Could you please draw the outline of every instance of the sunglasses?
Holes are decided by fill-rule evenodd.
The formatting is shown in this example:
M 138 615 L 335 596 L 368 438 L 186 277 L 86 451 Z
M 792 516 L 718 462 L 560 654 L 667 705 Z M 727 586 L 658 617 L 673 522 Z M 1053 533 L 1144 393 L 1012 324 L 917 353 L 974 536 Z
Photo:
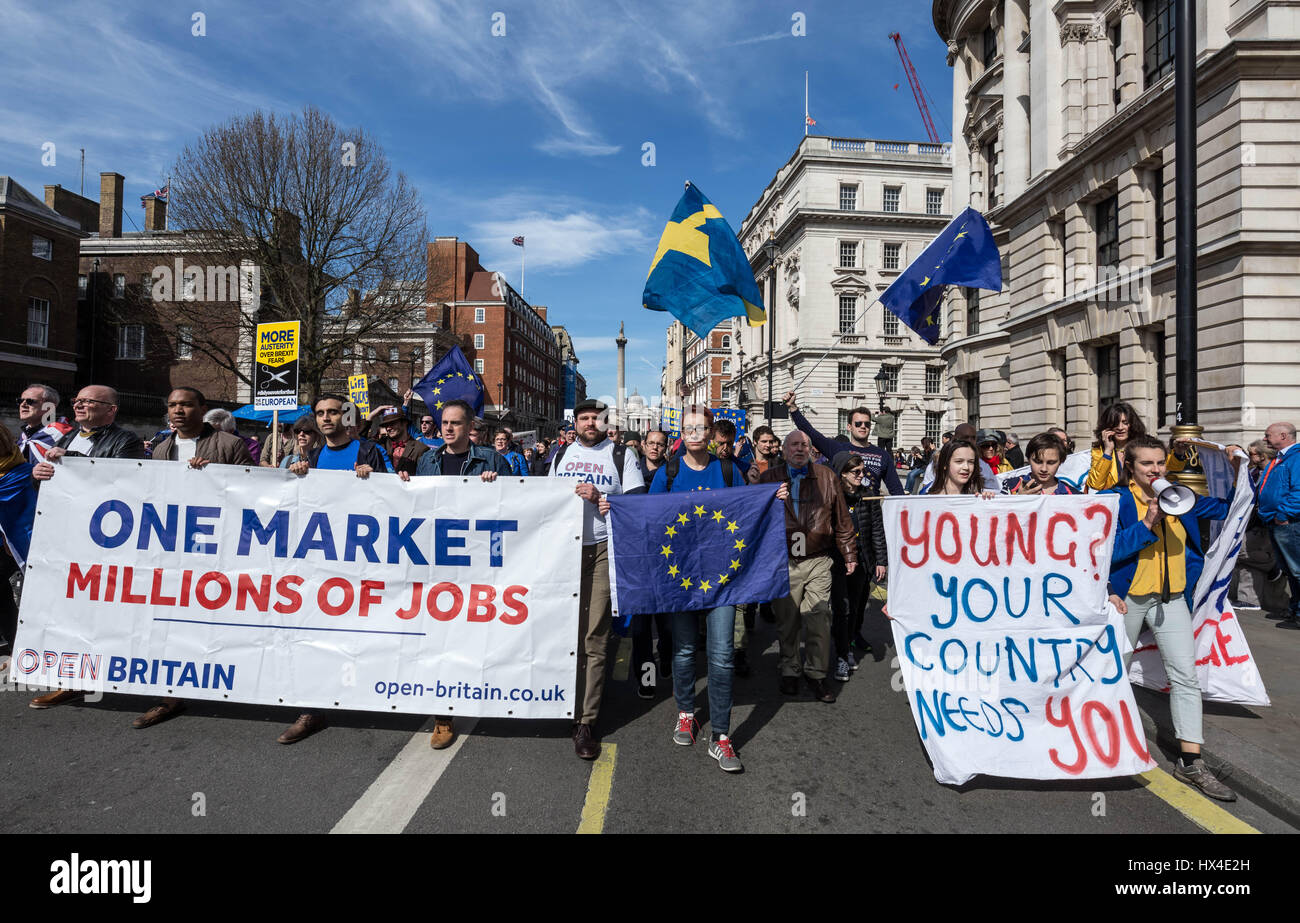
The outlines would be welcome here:
M 854 427 L 865 427 L 870 425 L 870 420 L 866 421 L 853 421 L 850 425 Z

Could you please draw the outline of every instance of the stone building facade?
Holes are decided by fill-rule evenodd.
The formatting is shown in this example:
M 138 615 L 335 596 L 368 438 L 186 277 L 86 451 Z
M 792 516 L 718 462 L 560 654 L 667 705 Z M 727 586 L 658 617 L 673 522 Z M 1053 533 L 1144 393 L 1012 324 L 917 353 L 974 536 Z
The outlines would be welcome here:
M 1029 435 L 1061 423 L 1082 446 L 1090 442 L 1101 406 L 1116 399 L 1133 403 L 1152 431 L 1166 437 L 1175 418 L 1174 256 L 1175 200 L 1173 45 L 1173 0 L 934 0 L 932 14 L 954 72 L 953 189 L 956 209 L 969 203 L 986 215 L 1003 256 L 1003 292 L 949 291 L 944 356 L 956 417 Z M 1256 439 L 1270 420 L 1295 418 L 1300 402 L 1300 289 L 1295 281 L 1300 249 L 1300 106 L 1295 89 L 1300 72 L 1300 20 L 1291 4 L 1258 0 L 1200 0 L 1197 4 L 1197 164 L 1199 420 L 1209 438 L 1222 442 Z
M 895 446 L 910 446 L 950 427 L 945 365 L 938 346 L 930 346 L 874 300 L 949 222 L 955 207 L 947 145 L 807 136 L 774 177 L 745 218 L 738 236 L 749 258 L 765 301 L 770 299 L 772 273 L 776 273 L 776 295 L 767 324 L 751 328 L 743 318 L 732 319 L 732 374 L 727 384 L 736 406 L 747 410 L 751 428 L 763 420 L 763 401 L 767 397 L 768 337 L 773 337 L 773 396 L 777 399 L 807 376 L 796 397 L 812 424 L 828 436 L 845 431 L 849 410 L 863 404 L 876 412 L 882 400 L 900 414 Z M 770 264 L 763 245 L 772 238 L 780 248 L 774 265 Z M 778 436 L 790 431 L 789 420 L 774 421 Z

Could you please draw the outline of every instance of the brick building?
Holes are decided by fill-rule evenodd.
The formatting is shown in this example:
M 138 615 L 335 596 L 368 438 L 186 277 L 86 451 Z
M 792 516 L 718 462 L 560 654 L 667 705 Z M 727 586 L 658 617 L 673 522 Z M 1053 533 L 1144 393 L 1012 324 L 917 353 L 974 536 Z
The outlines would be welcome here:
M 464 353 L 482 377 L 487 391 L 483 415 L 490 422 L 501 422 L 517 430 L 537 430 L 539 435 L 555 433 L 562 418 L 562 400 L 560 347 L 547 321 L 547 307 L 527 304 L 500 274 L 483 269 L 476 251 L 469 244 L 454 237 L 439 237 L 429 244 L 428 310 L 445 318 L 446 329 L 469 342 Z
M 66 396 L 77 386 L 78 320 L 78 246 L 86 231 L 79 221 L 65 216 L 39 200 L 10 177 L 0 175 L 0 392 L 6 401 L 6 409 L 29 382 L 38 381 L 52 385 Z M 55 185 L 46 187 L 47 200 L 63 191 Z

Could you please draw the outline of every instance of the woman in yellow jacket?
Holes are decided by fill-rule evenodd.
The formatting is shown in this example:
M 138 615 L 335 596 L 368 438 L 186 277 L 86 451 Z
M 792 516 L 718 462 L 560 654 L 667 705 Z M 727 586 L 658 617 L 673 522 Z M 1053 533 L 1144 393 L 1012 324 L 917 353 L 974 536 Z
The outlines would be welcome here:
M 1147 433 L 1143 422 L 1131 405 L 1123 402 L 1116 402 L 1103 409 L 1096 429 L 1091 455 L 1091 465 L 1086 482 L 1087 489 L 1094 492 L 1109 489 L 1117 484 L 1124 461 L 1123 454 L 1125 447 L 1131 440 L 1146 437 Z M 1170 474 L 1185 470 L 1186 440 L 1178 439 L 1173 441 L 1173 450 L 1166 458 L 1166 469 Z

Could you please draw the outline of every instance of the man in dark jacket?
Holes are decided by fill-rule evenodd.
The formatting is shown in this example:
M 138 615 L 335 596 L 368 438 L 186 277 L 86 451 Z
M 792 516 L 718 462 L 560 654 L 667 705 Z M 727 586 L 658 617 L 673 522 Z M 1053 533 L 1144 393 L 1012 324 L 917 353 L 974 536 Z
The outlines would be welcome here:
M 167 401 L 167 409 L 171 432 L 154 446 L 151 458 L 158 460 L 188 462 L 192 467 L 201 468 L 210 463 L 253 466 L 254 462 L 244 439 L 236 435 L 217 429 L 203 419 L 207 409 L 205 397 L 197 388 L 181 387 L 170 392 Z
M 808 435 L 813 446 L 830 461 L 839 451 L 851 451 L 864 459 L 865 473 L 864 488 L 872 495 L 880 494 L 882 483 L 892 496 L 904 493 L 891 452 L 868 442 L 872 421 L 871 411 L 865 407 L 858 407 L 850 411 L 848 442 L 829 439 L 816 430 L 798 409 L 795 394 L 792 390 L 784 396 L 790 412 L 790 419 L 798 429 Z
M 114 388 L 89 384 L 81 390 L 73 402 L 75 426 L 46 453 L 45 464 L 36 465 L 32 475 L 38 480 L 46 480 L 53 476 L 53 467 L 48 464 L 65 454 L 71 454 L 99 458 L 128 458 L 141 459 L 145 457 L 143 442 L 135 434 L 115 424 L 118 396 Z
M 851 519 L 835 472 L 811 461 L 812 445 L 807 435 L 797 430 L 786 436 L 783 448 L 783 463 L 763 472 L 758 483 L 787 483 L 790 497 L 785 500 L 789 563 L 790 595 L 774 603 L 780 638 L 781 693 L 792 695 L 798 692 L 798 677 L 802 672 L 816 699 L 829 704 L 837 698 L 826 682 L 830 653 L 832 571 L 832 553 L 838 549 L 849 576 L 857 569 L 858 554 Z M 798 646 L 801 623 L 805 631 L 805 657 L 801 667 Z

